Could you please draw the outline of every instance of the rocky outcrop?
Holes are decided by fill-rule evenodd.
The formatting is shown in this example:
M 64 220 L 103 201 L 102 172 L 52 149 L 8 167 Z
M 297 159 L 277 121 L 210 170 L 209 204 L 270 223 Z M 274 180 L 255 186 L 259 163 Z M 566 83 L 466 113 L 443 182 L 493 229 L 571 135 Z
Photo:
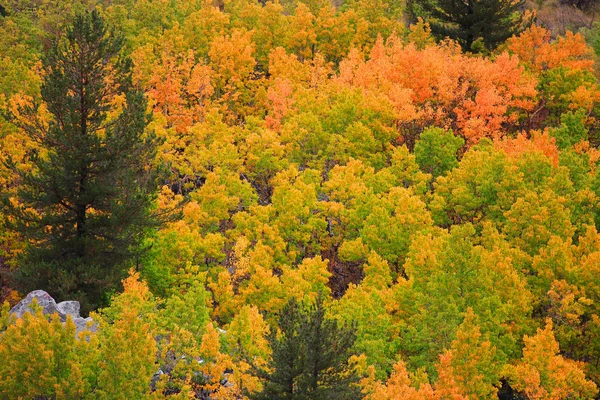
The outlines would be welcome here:
M 30 306 L 35 298 L 38 304 L 42 309 L 43 315 L 51 315 L 57 313 L 62 323 L 66 322 L 67 316 L 71 316 L 76 326 L 77 333 L 87 329 L 93 332 L 97 330 L 97 325 L 93 323 L 92 317 L 84 318 L 80 316 L 80 304 L 76 301 L 65 301 L 58 303 L 46 292 L 42 290 L 36 290 L 29 293 L 26 298 L 22 300 L 10 310 L 10 313 L 21 319 L 26 312 L 33 313 Z M 88 322 L 91 325 L 88 327 Z

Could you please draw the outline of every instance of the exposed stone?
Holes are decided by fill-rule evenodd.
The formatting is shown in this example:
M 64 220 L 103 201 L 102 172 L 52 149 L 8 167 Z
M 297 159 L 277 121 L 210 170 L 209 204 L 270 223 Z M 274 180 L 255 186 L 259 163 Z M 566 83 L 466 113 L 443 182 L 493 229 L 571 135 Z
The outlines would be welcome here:
M 87 329 L 94 333 L 97 329 L 97 324 L 94 324 L 92 318 L 82 318 L 79 313 L 80 311 L 80 304 L 76 301 L 64 301 L 57 304 L 55 300 L 46 292 L 42 290 L 36 290 L 29 293 L 26 298 L 22 300 L 11 309 L 10 313 L 21 319 L 26 312 L 33 313 L 30 306 L 35 298 L 38 304 L 42 309 L 42 313 L 45 315 L 59 314 L 58 315 L 62 323 L 66 322 L 67 316 L 71 316 L 76 326 L 76 334 Z
M 161 375 L 162 375 L 166 374 L 159 368 L 157 372 L 152 376 L 150 384 L 152 391 L 155 391 L 156 389 L 157 384 L 160 379 Z
M 62 302 L 57 304 L 57 308 L 59 312 L 66 315 L 70 315 L 74 318 L 79 317 L 80 309 L 80 305 L 78 301 L 64 301 Z
M 25 313 L 28 312 L 32 313 L 30 306 L 34 298 L 37 300 L 37 304 L 41 307 L 44 315 L 47 315 L 59 312 L 57 305 L 54 299 L 46 292 L 42 290 L 36 290 L 29 293 L 26 298 L 22 300 L 16 305 L 11 309 L 10 313 L 13 314 L 19 318 L 22 318 Z

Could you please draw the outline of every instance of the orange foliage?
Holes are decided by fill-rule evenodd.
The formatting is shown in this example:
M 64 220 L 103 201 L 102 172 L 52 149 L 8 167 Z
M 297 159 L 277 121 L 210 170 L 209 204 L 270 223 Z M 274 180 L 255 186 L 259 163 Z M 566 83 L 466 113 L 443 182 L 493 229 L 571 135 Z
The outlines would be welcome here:
M 226 388 L 221 385 L 221 380 L 226 371 L 231 368 L 231 361 L 228 355 L 221 353 L 220 348 L 220 334 L 215 328 L 212 322 L 209 322 L 202 338 L 199 350 L 202 357 L 202 361 L 200 370 L 208 379 L 200 386 L 195 389 L 199 392 L 202 389 L 210 391 L 219 391 L 220 395 L 227 397 L 226 393 L 232 391 L 234 388 Z
M 185 55 L 177 56 L 164 52 L 154 66 L 154 73 L 149 82 L 150 87 L 148 91 L 149 96 L 154 102 L 154 111 L 159 112 L 165 116 L 169 125 L 175 128 L 178 133 L 185 132 L 189 126 L 200 120 L 203 115 L 205 102 L 213 95 L 214 89 L 211 83 L 212 70 L 201 63 L 196 63 L 193 51 L 189 50 Z
M 600 159 L 600 150 L 590 144 L 589 141 L 585 140 L 577 143 L 573 146 L 575 151 L 579 154 L 587 154 L 589 158 L 589 166 L 591 171 L 595 171 L 597 163 Z
M 559 151 L 556 145 L 556 140 L 546 132 L 532 131 L 530 137 L 523 133 L 521 133 L 515 138 L 508 138 L 494 142 L 497 149 L 503 150 L 509 157 L 517 158 L 524 153 L 537 152 L 542 153 L 551 160 L 555 166 L 558 166 L 559 160 Z
M 445 400 L 466 400 L 469 398 L 463 394 L 460 387 L 457 382 L 452 361 L 453 355 L 451 351 L 447 351 L 440 356 L 440 361 L 438 365 L 438 380 L 435 385 L 435 389 L 436 399 Z
M 340 63 L 339 81 L 348 86 L 360 87 L 386 97 L 395 105 L 400 123 L 416 121 L 422 126 L 433 124 L 453 129 L 471 144 L 477 143 L 482 137 L 502 137 L 506 127 L 515 123 L 520 112 L 532 110 L 535 103 L 535 80 L 525 74 L 517 59 L 504 52 L 495 59 L 469 57 L 461 53 L 457 46 L 449 43 L 438 45 L 427 45 L 421 49 L 413 44 L 404 45 L 396 36 L 391 36 L 386 43 L 379 37 L 368 58 L 365 62 L 358 51 L 351 52 L 348 57 Z
M 437 398 L 430 384 L 421 384 L 418 389 L 411 385 L 411 380 L 405 364 L 402 360 L 394 364 L 394 369 L 388 381 L 384 384 L 377 382 L 369 389 L 369 394 L 364 398 L 367 400 L 393 400 L 397 399 L 414 400 L 432 400 Z M 363 384 L 368 384 L 368 382 L 363 382 Z
M 527 398 L 534 400 L 548 400 L 572 398 L 593 398 L 598 392 L 596 385 L 591 381 L 587 380 L 583 368 L 583 363 L 573 361 L 559 355 L 559 346 L 554 336 L 552 321 L 548 318 L 545 329 L 538 329 L 536 335 L 524 337 L 525 347 L 523 351 L 523 359 L 516 365 L 507 367 L 506 372 L 513 388 L 526 394 Z
M 507 42 L 507 47 L 510 52 L 518 56 L 521 61 L 527 64 L 535 71 L 540 71 L 558 67 L 564 67 L 568 69 L 577 69 L 593 71 L 593 50 L 587 45 L 583 36 L 578 33 L 567 32 L 566 36 L 558 38 L 555 42 L 551 42 L 551 32 L 544 28 L 536 25 L 534 25 L 519 36 L 511 38 Z
M 572 110 L 576 110 L 581 108 L 586 110 L 591 113 L 596 103 L 600 102 L 600 90 L 598 90 L 598 86 L 596 85 L 591 86 L 581 85 L 573 91 L 566 96 L 566 98 L 569 102 L 569 108 Z
M 291 108 L 293 101 L 292 95 L 293 93 L 293 86 L 290 80 L 283 78 L 276 78 L 273 86 L 269 88 L 267 96 L 271 104 L 271 115 L 266 116 L 266 121 L 267 127 L 278 131 L 281 125 L 281 120 Z

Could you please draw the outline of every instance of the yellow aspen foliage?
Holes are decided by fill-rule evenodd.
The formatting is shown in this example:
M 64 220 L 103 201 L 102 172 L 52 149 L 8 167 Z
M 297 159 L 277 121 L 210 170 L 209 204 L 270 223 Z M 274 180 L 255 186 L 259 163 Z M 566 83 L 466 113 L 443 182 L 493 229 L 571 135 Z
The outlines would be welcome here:
M 595 315 L 594 301 L 586 296 L 584 291 L 577 286 L 570 284 L 564 280 L 555 280 L 544 299 L 543 303 L 548 305 L 548 316 L 552 319 L 556 338 L 562 348 L 569 348 L 572 356 L 576 359 L 583 359 L 588 360 L 590 367 L 586 369 L 586 373 L 593 379 L 597 379 L 597 369 L 594 365 L 596 349 L 595 340 L 589 340 L 595 336 L 598 327 Z M 591 314 L 593 319 L 588 320 Z
M 213 108 L 207 114 L 203 122 L 195 124 L 189 127 L 186 136 L 186 142 L 170 150 L 176 154 L 181 153 L 181 163 L 174 166 L 190 179 L 194 179 L 200 174 L 204 175 L 218 167 L 226 171 L 237 171 L 242 163 L 237 149 L 235 144 L 238 139 L 236 129 L 229 126 L 224 122 L 223 116 L 219 114 L 218 110 Z
M 244 140 L 240 143 L 239 150 L 244 160 L 244 167 L 242 171 L 246 179 L 250 182 L 257 191 L 260 199 L 266 198 L 270 186 L 270 182 L 277 172 L 282 170 L 290 164 L 285 158 L 285 146 L 282 144 L 280 136 L 274 131 L 265 127 L 262 121 L 254 119 L 248 119 L 245 127 Z
M 363 268 L 365 276 L 361 284 L 365 287 L 381 290 L 384 290 L 390 287 L 392 283 L 392 278 L 389 264 L 377 253 L 372 250 L 368 257 L 367 262 Z
M 356 324 L 356 340 L 354 346 L 358 353 L 364 354 L 366 363 L 372 368 L 376 377 L 381 378 L 387 376 L 393 366 L 389 355 L 397 353 L 398 349 L 401 326 L 395 322 L 391 314 L 395 314 L 398 308 L 394 301 L 393 294 L 390 286 L 392 282 L 390 265 L 376 253 L 372 251 L 368 256 L 367 262 L 363 267 L 365 277 L 359 285 L 350 284 L 343 297 L 333 303 L 331 307 L 332 313 L 340 320 L 348 324 Z
M 197 227 L 203 232 L 217 232 L 221 230 L 221 224 L 228 222 L 235 211 L 248 207 L 257 201 L 256 195 L 250 185 L 245 181 L 240 180 L 234 173 L 220 168 L 215 168 L 215 171 L 207 174 L 206 179 L 202 187 L 196 190 L 190 194 L 191 199 L 197 202 L 198 207 L 195 211 L 188 214 L 197 220 Z M 211 256 L 218 258 L 216 254 L 211 254 Z M 194 224 L 189 224 L 194 228 Z
M 271 2 L 261 3 L 243 0 L 244 1 L 229 1 L 225 10 L 229 12 L 233 21 L 233 26 L 243 26 L 250 31 L 252 31 L 252 40 L 255 46 L 255 56 L 258 68 L 263 69 L 268 65 L 269 52 L 273 49 L 284 44 L 289 33 L 289 21 L 291 16 L 285 13 L 283 4 L 279 2 Z
M 216 37 L 211 44 L 208 55 L 210 60 L 208 64 L 214 71 L 214 81 L 215 94 L 221 105 L 221 111 L 230 122 L 248 114 L 251 108 L 250 104 L 256 100 L 256 93 L 251 92 L 250 87 L 259 82 L 252 82 L 256 61 L 254 57 L 254 45 L 251 39 L 253 33 L 242 29 L 234 28 L 230 35 Z
M 217 90 L 221 91 L 221 95 L 225 94 L 226 89 L 235 89 L 247 79 L 254 68 L 255 60 L 253 56 L 254 49 L 251 39 L 251 33 L 243 30 L 236 29 L 229 35 L 215 38 L 209 51 L 210 65 L 216 73 L 215 80 Z
M 223 12 L 218 8 L 213 0 L 201 0 L 202 4 L 200 9 L 192 13 L 183 21 L 182 28 L 189 46 L 197 50 L 199 56 L 202 57 L 208 54 L 212 41 L 217 37 L 221 37 L 227 33 L 230 29 L 231 23 L 231 16 Z
M 600 260 L 600 252 L 597 248 L 587 249 L 580 243 L 579 249 L 583 250 L 579 263 L 575 265 L 577 266 L 576 278 L 576 282 L 580 285 L 585 288 L 587 294 L 596 302 L 600 300 L 600 286 L 597 278 L 600 267 L 598 263 Z M 586 246 L 598 246 L 598 234 L 595 228 L 590 227 L 588 231 L 588 235 Z
M 233 371 L 233 378 L 240 391 L 254 393 L 262 390 L 262 385 L 260 381 L 253 373 L 256 369 L 265 370 L 268 366 L 268 360 L 271 354 L 271 350 L 268 342 L 266 338 L 269 333 L 270 329 L 268 325 L 264 320 L 257 307 L 245 305 L 239 311 L 227 328 L 226 338 L 230 355 L 234 364 Z
M 317 34 L 315 28 L 315 17 L 307 5 L 301 2 L 298 2 L 294 13 L 289 23 L 289 33 L 285 46 L 298 56 L 302 61 L 313 58 L 317 38 Z
M 409 280 L 407 285 L 399 285 L 397 291 L 403 320 L 406 324 L 405 335 L 411 338 L 402 342 L 410 356 L 406 359 L 415 367 L 426 367 L 431 373 L 434 360 L 425 356 L 437 355 L 450 347 L 463 318 L 469 307 L 478 315 L 481 331 L 496 348 L 501 348 L 505 355 L 518 353 L 517 341 L 527 329 L 531 310 L 530 297 L 525 278 L 514 269 L 513 258 L 514 254 L 501 246 L 494 246 L 490 249 L 472 243 L 477 237 L 473 226 L 467 224 L 454 226 L 449 234 L 436 230 L 429 234 L 418 236 L 412 244 L 405 267 Z M 495 304 L 493 314 L 488 311 L 491 304 Z
M 6 321 L 0 334 L 0 357 L 3 361 L 0 365 L 0 393 L 7 398 L 34 398 L 43 397 L 61 399 L 81 398 L 91 395 L 94 381 L 94 360 L 98 356 L 97 339 L 88 340 L 77 338 L 75 325 L 69 315 L 65 324 L 61 323 L 58 315 L 44 316 L 41 309 L 36 302 L 32 313 L 26 312 L 22 319 L 8 318 L 8 309 L 3 311 L 3 317 Z
M 287 295 L 279 277 L 275 271 L 282 267 L 274 260 L 274 250 L 270 247 L 259 241 L 252 249 L 247 249 L 247 256 L 242 256 L 244 247 L 250 244 L 244 238 L 236 252 L 236 263 L 241 261 L 241 271 L 247 271 L 242 280 L 238 281 L 233 281 L 237 289 L 240 304 L 256 305 L 262 311 L 277 311 L 284 305 Z M 236 274 L 233 279 L 238 279 Z
M 332 61 L 339 61 L 346 55 L 352 46 L 368 45 L 367 41 L 366 32 L 361 32 L 361 26 L 365 23 L 360 18 L 356 11 L 351 9 L 341 12 L 333 7 L 326 6 L 320 8 L 316 14 L 316 45 L 319 52 L 324 55 L 327 60 Z
M 232 319 L 238 309 L 237 307 L 231 274 L 226 270 L 221 270 L 207 285 L 211 291 L 214 299 L 211 314 L 212 319 L 219 321 L 228 322 Z
M 497 399 L 497 385 L 499 381 L 501 369 L 500 360 L 496 355 L 496 348 L 487 340 L 483 338 L 477 324 L 477 318 L 472 309 L 468 308 L 463 322 L 459 327 L 456 336 L 449 351 L 442 357 L 449 356 L 452 369 L 445 372 L 453 374 L 452 382 L 440 380 L 436 384 L 436 391 L 441 392 L 443 386 L 445 390 L 452 389 L 444 386 L 450 383 L 469 399 Z M 446 368 L 444 359 L 440 359 L 439 369 Z
M 240 236 L 245 236 L 249 243 L 256 243 L 254 251 L 248 250 L 250 254 L 254 254 L 256 250 L 261 249 L 265 246 L 269 247 L 269 251 L 272 255 L 265 259 L 271 268 L 283 262 L 290 262 L 287 252 L 287 244 L 277 224 L 271 223 L 275 210 L 271 205 L 263 206 L 256 205 L 249 207 L 249 211 L 243 211 L 236 213 L 232 216 L 232 220 L 236 227 L 236 229 L 229 232 L 232 240 L 237 240 Z
M 320 293 L 326 295 L 330 295 L 330 289 L 327 285 L 331 274 L 328 268 L 328 260 L 324 260 L 320 257 L 306 258 L 295 268 L 283 267 L 283 273 L 281 278 L 282 284 L 288 297 L 296 297 L 299 301 L 303 299 L 310 301 L 314 301 Z
M 466 153 L 457 167 L 452 170 L 445 176 L 438 177 L 434 185 L 435 189 L 429 205 L 435 222 L 443 227 L 468 222 L 479 224 L 485 219 L 496 221 L 501 218 L 503 213 L 511 207 L 516 197 L 515 191 L 522 185 L 519 172 L 516 166 L 508 162 L 506 153 L 499 151 L 495 151 L 488 141 L 484 146 Z M 482 192 L 486 195 L 477 194 Z
M 168 385 L 179 390 L 183 393 L 199 392 L 204 382 L 202 360 L 202 356 L 200 351 L 201 339 L 207 328 L 209 321 L 206 295 L 202 286 L 191 286 L 183 295 L 173 295 L 165 301 L 165 306 L 157 317 L 159 345 L 159 359 L 161 368 L 169 373 Z
M 288 244 L 288 254 L 293 263 L 297 257 L 303 258 L 317 253 L 320 249 L 320 239 L 325 236 L 326 222 L 320 216 L 318 211 L 320 206 L 318 192 L 320 179 L 317 170 L 307 169 L 301 172 L 295 165 L 285 170 L 280 171 L 272 180 L 273 186 L 272 205 L 274 213 L 274 221 L 281 234 Z
M 182 207 L 182 219 L 167 223 L 152 241 L 154 245 L 152 250 L 154 254 L 153 269 L 145 265 L 144 269 L 150 271 L 167 271 L 171 275 L 184 268 L 189 263 L 205 270 L 215 266 L 226 258 L 223 250 L 227 240 L 224 233 L 228 227 L 232 226 L 231 217 L 237 210 L 248 206 L 256 201 L 256 196 L 248 183 L 226 171 L 216 168 L 214 172 L 209 173 L 201 187 L 188 195 L 191 200 Z M 151 281 L 153 289 L 159 277 Z
M 324 56 L 319 53 L 317 53 L 311 61 L 310 59 L 309 65 L 310 77 L 309 84 L 311 88 L 316 89 L 325 85 L 325 84 L 331 77 L 333 73 L 333 63 L 327 60 Z
M 371 213 L 365 219 L 364 224 L 359 233 L 370 249 L 374 250 L 397 269 L 403 264 L 411 242 L 411 238 L 434 224 L 424 202 L 405 188 L 392 188 L 387 195 L 372 199 Z
M 310 71 L 309 64 L 301 62 L 296 54 L 287 54 L 285 47 L 276 47 L 269 53 L 269 64 L 268 68 L 272 78 L 271 82 L 277 82 L 277 80 L 282 79 L 289 81 L 292 85 L 299 85 L 309 81 L 310 75 Z
M 2 135 L 0 135 L 0 144 L 3 150 L 0 154 L 0 183 L 8 189 L 12 185 L 15 178 L 5 164 L 10 160 L 14 162 L 21 168 L 28 171 L 31 170 L 32 166 L 28 159 L 28 154 L 32 151 L 39 149 L 39 144 L 28 136 L 23 134 L 14 126 L 1 119 L 0 124 L 2 131 Z M 30 95 L 19 93 L 12 96 L 5 102 L 4 96 L 0 93 L 0 111 L 11 113 L 17 122 L 22 122 L 26 118 L 20 110 L 25 107 L 31 106 L 35 98 Z M 42 105 L 39 110 L 39 117 L 37 122 L 42 129 L 47 128 L 48 121 L 50 117 L 46 107 Z
M 157 370 L 156 358 L 158 349 L 154 338 L 151 321 L 152 317 L 151 313 L 154 307 L 152 297 L 148 287 L 144 282 L 139 280 L 139 273 L 131 272 L 129 277 L 123 281 L 124 292 L 113 299 L 113 306 L 104 314 L 93 314 L 94 319 L 99 320 L 99 329 L 98 333 L 99 351 L 97 365 L 98 373 L 95 394 L 102 399 L 113 399 L 117 394 L 126 398 L 136 398 L 149 391 L 149 383 L 152 376 Z
M 572 237 L 574 229 L 570 221 L 570 210 L 565 207 L 566 199 L 557 196 L 550 189 L 538 194 L 529 191 L 522 194 L 512 206 L 510 210 L 505 212 L 506 221 L 503 231 L 514 245 L 533 256 L 555 236 L 565 239 Z
M 413 43 L 418 47 L 416 48 L 422 49 L 429 45 L 435 44 L 435 40 L 431 33 L 431 29 L 429 24 L 419 17 L 416 23 L 409 26 L 409 31 L 407 34 L 407 40 L 409 43 Z
M 245 304 L 251 304 L 255 305 L 262 311 L 269 311 L 273 312 L 279 310 L 285 303 L 285 299 L 287 295 L 285 288 L 282 284 L 280 278 L 274 274 L 273 270 L 265 268 L 257 264 L 253 269 L 254 270 L 248 281 L 239 289 L 239 293 Z
M 206 279 L 206 273 L 200 272 L 198 267 L 189 267 L 184 270 L 179 272 L 176 279 L 177 283 L 171 290 L 170 296 L 164 300 L 160 311 L 156 313 L 157 320 L 155 325 L 159 325 L 164 332 L 170 332 L 178 328 L 183 329 L 189 332 L 194 336 L 199 336 L 203 334 L 206 325 L 209 321 L 209 311 L 212 307 L 212 301 L 204 286 Z
M 220 334 L 210 321 L 206 327 L 206 331 L 202 337 L 199 349 L 199 354 L 201 358 L 198 362 L 200 366 L 199 370 L 201 375 L 198 376 L 199 383 L 192 384 L 192 387 L 198 385 L 197 389 L 202 389 L 211 392 L 215 392 L 217 398 L 233 398 L 234 387 L 223 387 L 221 381 L 224 377 L 226 371 L 232 368 L 232 363 L 229 355 L 221 352 L 221 341 Z

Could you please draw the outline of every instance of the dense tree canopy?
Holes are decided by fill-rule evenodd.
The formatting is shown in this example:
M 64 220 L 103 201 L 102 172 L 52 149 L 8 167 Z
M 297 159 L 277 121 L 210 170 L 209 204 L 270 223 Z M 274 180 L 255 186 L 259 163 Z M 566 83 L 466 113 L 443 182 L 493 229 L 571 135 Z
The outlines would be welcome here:
M 3 2 L 7 14 L 0 18 L 0 183 L 0 299 L 6 302 L 0 316 L 0 398 L 190 398 L 543 399 L 598 398 L 600 379 L 600 229 L 599 119 L 600 91 L 595 49 L 600 29 L 592 24 L 580 32 L 557 32 L 535 24 L 520 32 L 520 2 L 486 1 L 468 3 L 420 2 L 423 19 L 405 26 L 401 1 L 255 0 L 34 0 Z M 46 288 L 57 300 L 79 299 L 97 324 L 78 334 L 70 319 L 43 315 L 38 308 L 18 320 L 8 310 L 32 289 Z M 169 215 L 161 226 L 153 222 L 155 215 Z

